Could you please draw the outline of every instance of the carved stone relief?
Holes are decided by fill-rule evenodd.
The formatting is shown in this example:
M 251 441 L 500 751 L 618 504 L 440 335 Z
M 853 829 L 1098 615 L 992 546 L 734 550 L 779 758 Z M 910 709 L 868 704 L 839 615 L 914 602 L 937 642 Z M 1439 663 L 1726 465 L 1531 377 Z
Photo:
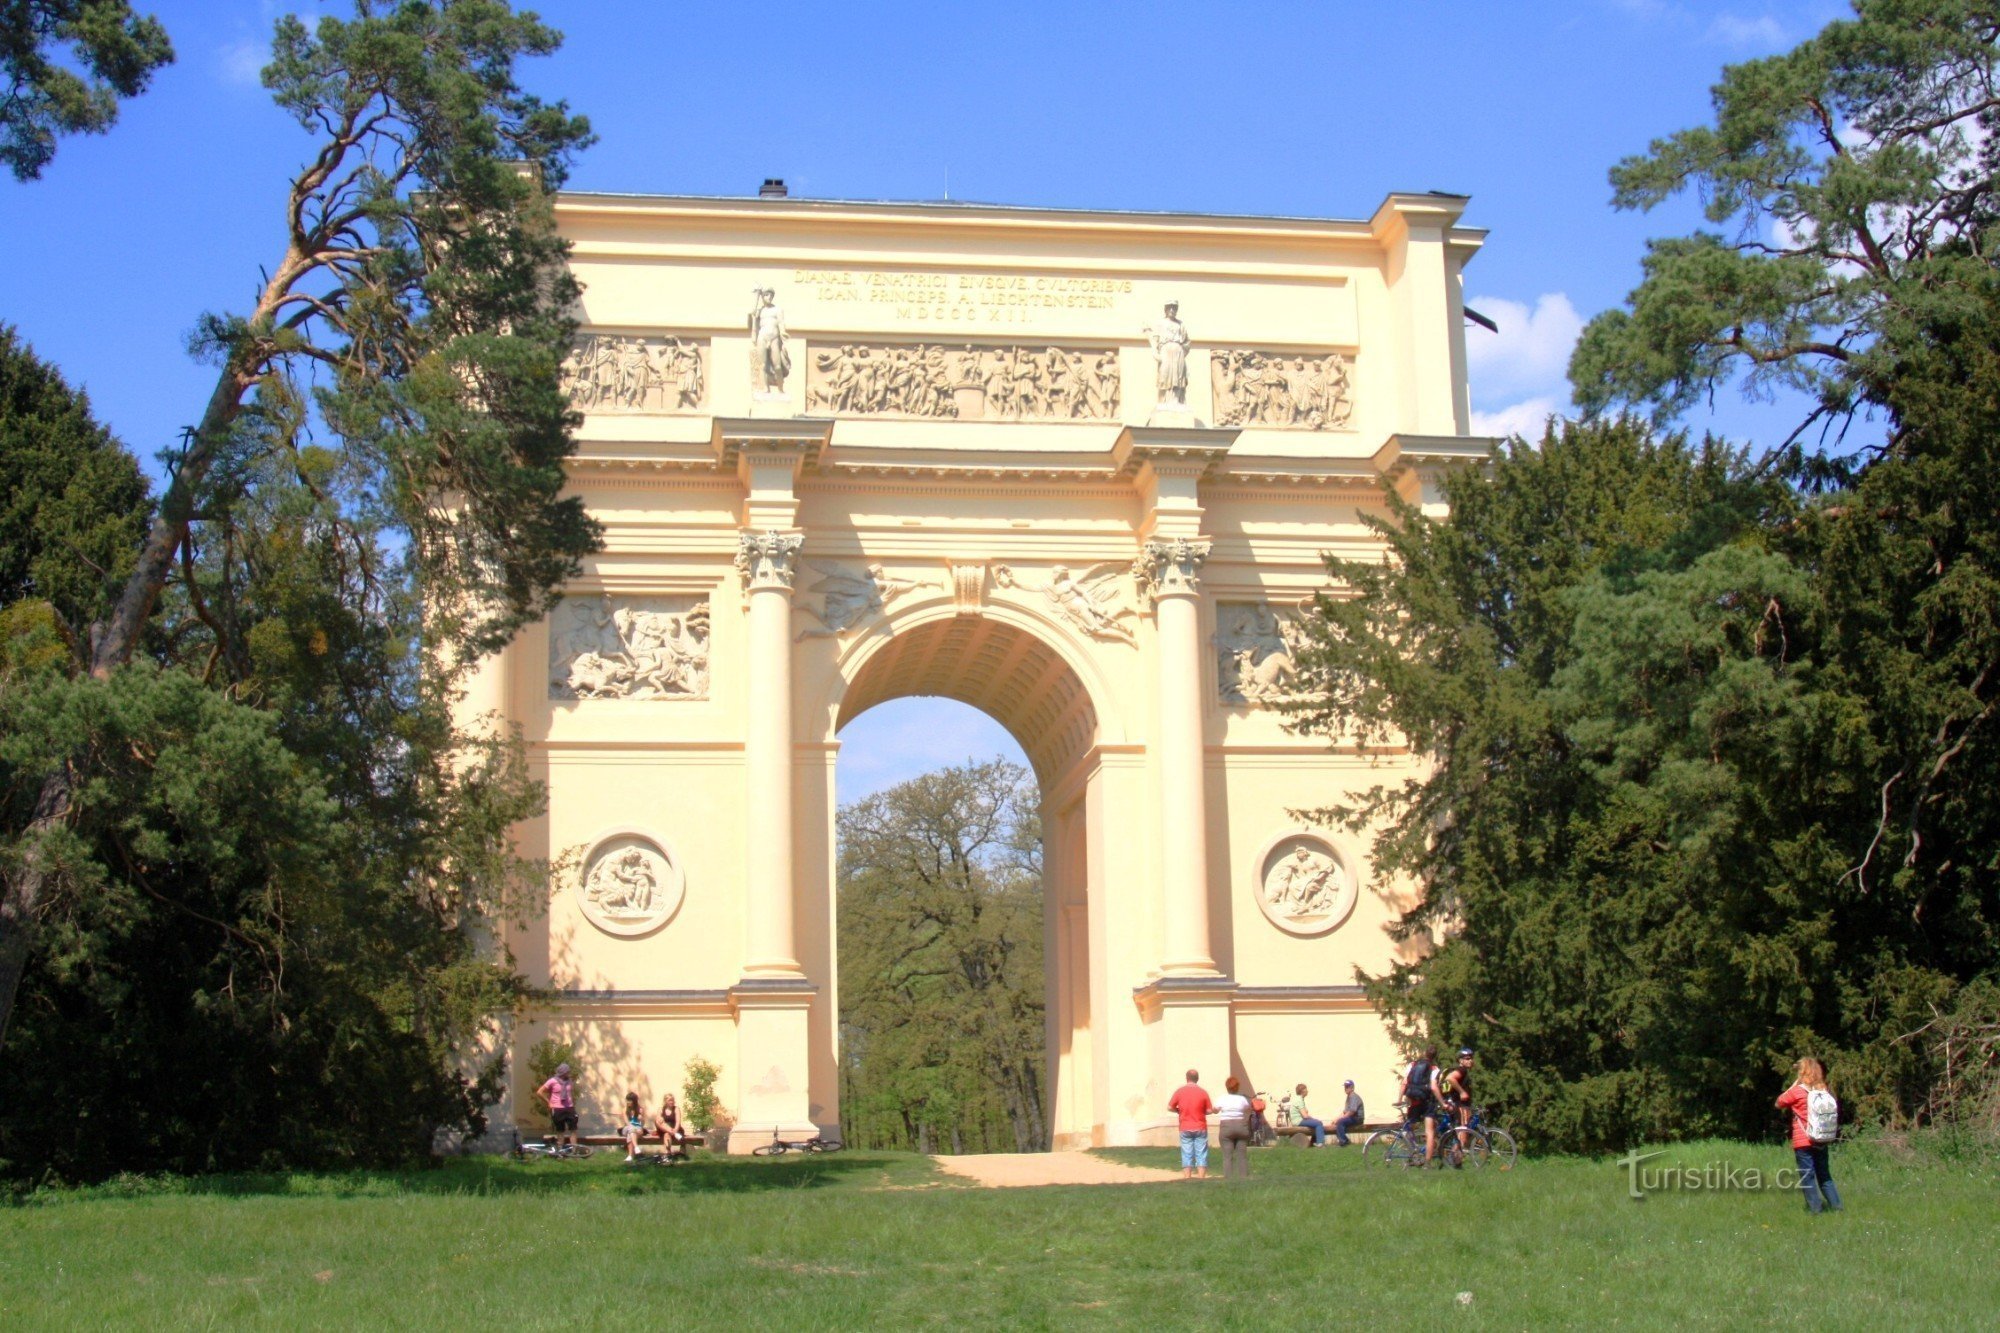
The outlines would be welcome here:
M 1266 603 L 1219 602 L 1216 607 L 1216 630 L 1213 641 L 1217 654 L 1217 676 L 1221 699 L 1227 704 L 1265 705 L 1301 697 L 1295 653 L 1303 633 L 1293 620 L 1279 615 Z
M 961 616 L 977 616 L 983 614 L 984 588 L 987 569 L 984 563 L 950 563 L 951 583 L 957 614 Z
M 1175 538 L 1167 541 L 1149 540 L 1142 546 L 1140 556 L 1133 561 L 1132 570 L 1141 594 L 1149 603 L 1164 595 L 1195 594 L 1199 588 L 1199 573 L 1211 550 L 1211 542 Z
M 895 578 L 887 573 L 880 563 L 869 563 L 858 573 L 833 565 L 808 560 L 809 567 L 822 576 L 805 591 L 820 594 L 822 600 L 819 611 L 802 605 L 799 609 L 821 622 L 820 627 L 802 630 L 794 641 L 817 637 L 840 637 L 883 612 L 889 601 L 904 593 L 925 585 L 921 580 Z
M 595 598 L 572 598 L 560 603 L 550 617 L 550 699 L 700 699 L 708 697 L 710 607 L 704 598 L 619 598 L 602 595 Z
M 1260 908 L 1272 923 L 1291 934 L 1308 936 L 1324 933 L 1340 925 L 1353 910 L 1359 889 L 1355 879 L 1331 844 L 1315 834 L 1299 833 L 1283 837 L 1267 849 L 1258 866 L 1256 892 Z
M 652 838 L 633 832 L 620 832 L 601 838 L 586 856 L 575 887 L 576 900 L 587 919 L 608 934 L 634 937 L 655 930 L 675 914 L 684 896 L 684 876 L 675 858 Z
M 1097 563 L 1076 574 L 1065 565 L 1052 565 L 1047 581 L 1038 588 L 1061 616 L 1094 638 L 1136 645 L 1135 636 L 1119 619 L 1132 613 L 1132 608 L 1120 606 L 1122 576 L 1130 572 L 1129 563 L 1115 560 Z M 994 584 L 1004 588 L 1031 588 L 1006 565 L 993 566 Z
M 1210 356 L 1216 419 L 1219 426 L 1258 426 L 1314 430 L 1345 428 L 1352 414 L 1350 359 L 1339 352 L 1316 356 L 1242 349 L 1216 349 Z
M 602 413 L 637 413 L 699 410 L 705 402 L 707 350 L 706 340 L 684 339 L 676 336 L 648 337 L 595 334 L 578 339 L 562 366 L 562 385 L 577 410 Z
M 807 410 L 841 416 L 891 416 L 968 420 L 1109 420 L 1119 413 L 1118 355 L 1109 348 L 1073 349 L 1054 347 L 851 343 L 814 351 L 808 359 Z
M 799 553 L 805 540 L 802 534 L 772 530 L 747 530 L 739 533 L 739 547 L 735 563 L 745 591 L 766 588 L 792 589 Z

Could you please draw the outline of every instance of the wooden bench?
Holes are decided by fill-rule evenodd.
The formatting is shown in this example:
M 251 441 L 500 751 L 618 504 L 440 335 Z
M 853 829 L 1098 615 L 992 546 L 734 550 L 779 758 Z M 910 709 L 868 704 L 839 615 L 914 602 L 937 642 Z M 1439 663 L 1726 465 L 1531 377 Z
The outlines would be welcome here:
M 578 1134 L 578 1142 L 594 1147 L 623 1147 L 625 1142 L 624 1136 L 620 1134 Z M 705 1136 L 697 1134 L 688 1134 L 682 1141 L 682 1145 L 688 1147 L 706 1147 L 707 1143 Z M 649 1146 L 660 1146 L 656 1136 L 642 1136 L 640 1143 L 641 1148 Z
M 594 1148 L 622 1148 L 626 1142 L 622 1134 L 577 1134 L 577 1143 Z M 525 1129 L 518 1131 L 519 1142 L 549 1142 L 558 1137 L 552 1131 L 530 1130 Z M 682 1141 L 682 1146 L 688 1148 L 708 1146 L 704 1134 L 689 1134 Z M 657 1136 L 644 1136 L 640 1144 L 642 1151 L 649 1146 L 657 1149 L 661 1146 Z
M 1307 1126 L 1293 1124 L 1271 1126 L 1280 1141 L 1279 1147 L 1287 1140 L 1301 1147 L 1310 1146 L 1311 1132 Z M 1396 1122 L 1366 1122 L 1347 1131 L 1351 1140 L 1356 1142 L 1375 1130 L 1396 1128 Z M 1332 1122 L 1327 1122 L 1325 1129 L 1326 1142 L 1330 1145 L 1337 1143 Z

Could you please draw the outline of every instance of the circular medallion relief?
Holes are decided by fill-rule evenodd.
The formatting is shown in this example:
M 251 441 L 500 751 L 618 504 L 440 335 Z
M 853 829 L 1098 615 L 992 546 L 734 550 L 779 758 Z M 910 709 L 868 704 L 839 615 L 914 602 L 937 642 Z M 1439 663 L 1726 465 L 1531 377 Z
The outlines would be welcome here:
M 619 831 L 600 837 L 587 854 L 574 891 L 584 915 L 601 930 L 613 935 L 628 937 L 646 934 L 665 924 L 676 913 L 684 895 L 684 877 L 678 862 L 654 840 L 634 831 Z
M 1274 925 L 1294 935 L 1311 936 L 1327 933 L 1341 924 L 1353 910 L 1359 890 L 1354 876 L 1332 843 L 1313 833 L 1295 833 L 1281 837 L 1268 847 L 1258 865 L 1258 878 L 1255 891 L 1260 908 Z

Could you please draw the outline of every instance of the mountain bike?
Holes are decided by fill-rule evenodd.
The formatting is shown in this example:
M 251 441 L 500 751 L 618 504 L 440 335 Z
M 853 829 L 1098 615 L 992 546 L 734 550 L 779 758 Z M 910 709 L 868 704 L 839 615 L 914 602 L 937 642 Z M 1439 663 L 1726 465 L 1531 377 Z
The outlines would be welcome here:
M 844 1145 L 839 1141 L 815 1136 L 806 1140 L 796 1141 L 777 1140 L 753 1149 L 751 1155 L 762 1157 L 782 1156 L 792 1152 L 815 1153 L 831 1153 L 840 1151 Z
M 583 1160 L 592 1156 L 594 1149 L 587 1145 L 552 1144 L 545 1141 L 541 1142 L 516 1144 L 512 1154 L 516 1160 Z
M 1395 1167 L 1423 1167 L 1429 1165 L 1482 1168 L 1497 1155 L 1487 1130 L 1472 1125 L 1458 1127 L 1448 1112 L 1440 1108 L 1432 1114 L 1436 1134 L 1437 1156 L 1432 1160 L 1427 1149 L 1421 1119 L 1406 1119 L 1396 1128 L 1373 1131 L 1363 1145 L 1362 1161 Z M 1506 1141 L 1508 1153 L 1515 1152 L 1510 1136 Z M 1512 1155 L 1505 1159 L 1504 1169 L 1512 1166 Z

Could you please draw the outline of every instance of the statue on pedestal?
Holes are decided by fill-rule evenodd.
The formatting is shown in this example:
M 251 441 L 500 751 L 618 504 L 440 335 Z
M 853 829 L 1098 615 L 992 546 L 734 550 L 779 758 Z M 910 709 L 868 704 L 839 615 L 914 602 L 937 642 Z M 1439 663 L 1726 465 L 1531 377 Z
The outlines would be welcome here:
M 775 302 L 774 288 L 755 288 L 755 303 L 747 321 L 751 344 L 751 384 L 754 395 L 779 398 L 785 394 L 785 381 L 792 368 L 786 345 L 786 333 L 782 312 Z
M 1158 324 L 1145 330 L 1157 364 L 1158 403 L 1160 407 L 1184 411 L 1187 407 L 1187 361 L 1190 339 L 1184 324 L 1178 318 L 1179 302 L 1170 301 L 1165 304 L 1163 317 Z

